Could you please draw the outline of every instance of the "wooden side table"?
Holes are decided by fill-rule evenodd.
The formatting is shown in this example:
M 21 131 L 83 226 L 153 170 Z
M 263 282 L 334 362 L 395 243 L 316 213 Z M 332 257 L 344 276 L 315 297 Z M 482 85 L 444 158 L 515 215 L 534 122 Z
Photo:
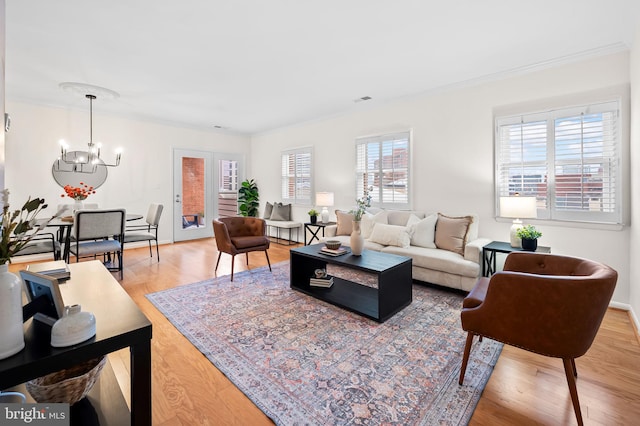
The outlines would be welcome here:
M 492 242 L 484 246 L 482 255 L 483 261 L 483 276 L 490 276 L 496 272 L 496 253 L 507 253 L 526 251 L 521 248 L 512 247 L 509 242 L 493 241 Z M 552 248 L 538 245 L 536 252 L 541 253 L 550 253 Z
M 312 223 L 308 222 L 304 224 L 304 231 L 305 245 L 310 245 L 315 240 L 320 241 L 320 237 L 318 235 L 319 231 L 322 230 L 322 238 L 325 236 L 324 231 L 325 227 L 332 225 L 336 225 L 336 222 L 325 222 L 327 223 L 320 222 Z M 312 235 L 307 243 L 307 230 Z M 311 229 L 315 226 L 315 230 Z

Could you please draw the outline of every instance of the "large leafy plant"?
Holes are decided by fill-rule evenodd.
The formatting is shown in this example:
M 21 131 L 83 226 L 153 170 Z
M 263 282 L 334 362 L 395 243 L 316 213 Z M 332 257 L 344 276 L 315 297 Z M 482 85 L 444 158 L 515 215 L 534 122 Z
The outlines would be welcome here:
M 253 179 L 249 180 L 247 179 L 241 183 L 241 186 L 238 191 L 239 195 L 238 197 L 239 207 L 239 211 L 242 216 L 257 217 L 259 213 L 259 193 L 257 185 Z
M 5 189 L 1 192 L 2 212 L 0 227 L 1 232 L 0 239 L 0 264 L 5 264 L 11 261 L 11 257 L 22 249 L 32 240 L 36 233 L 46 227 L 50 220 L 36 221 L 36 217 L 41 211 L 47 207 L 45 200 L 40 198 L 28 199 L 24 205 L 18 210 L 11 211 L 9 203 L 9 190 Z

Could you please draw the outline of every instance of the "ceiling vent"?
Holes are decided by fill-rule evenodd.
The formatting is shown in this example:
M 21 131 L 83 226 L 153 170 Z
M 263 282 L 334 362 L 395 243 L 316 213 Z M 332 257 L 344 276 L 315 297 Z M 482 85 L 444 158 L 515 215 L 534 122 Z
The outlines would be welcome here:
M 363 97 L 355 99 L 354 102 L 356 103 L 370 100 L 373 99 L 369 96 L 363 96 Z

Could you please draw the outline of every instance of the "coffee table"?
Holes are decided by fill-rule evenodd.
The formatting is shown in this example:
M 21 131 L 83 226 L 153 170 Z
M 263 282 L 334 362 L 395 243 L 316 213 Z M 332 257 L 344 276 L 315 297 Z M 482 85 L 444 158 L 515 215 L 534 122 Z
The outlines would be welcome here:
M 368 250 L 364 250 L 361 256 L 355 256 L 350 253 L 334 257 L 320 253 L 323 243 L 290 249 L 290 288 L 380 322 L 384 322 L 412 302 L 412 258 Z M 329 288 L 311 287 L 309 281 L 316 269 L 326 269 L 328 265 L 335 265 L 354 270 L 353 281 L 334 276 L 334 285 Z M 374 275 L 377 279 L 377 287 L 372 287 L 363 285 L 357 282 L 359 271 L 369 276 Z

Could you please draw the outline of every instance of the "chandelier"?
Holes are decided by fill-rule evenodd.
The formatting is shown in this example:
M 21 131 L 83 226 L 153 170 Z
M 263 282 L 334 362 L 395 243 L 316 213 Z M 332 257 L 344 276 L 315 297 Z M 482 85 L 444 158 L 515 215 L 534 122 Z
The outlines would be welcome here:
M 63 140 L 59 140 L 60 146 L 61 154 L 54 164 L 54 170 L 58 172 L 89 173 L 96 173 L 99 167 L 114 167 L 119 166 L 121 158 L 122 151 L 119 147 L 116 151 L 116 157 L 114 163 L 106 163 L 101 157 L 101 143 L 93 143 L 93 110 L 92 105 L 97 96 L 93 94 L 86 94 L 85 97 L 89 99 L 90 107 L 90 135 L 88 145 L 86 151 L 69 151 L 69 145 Z

